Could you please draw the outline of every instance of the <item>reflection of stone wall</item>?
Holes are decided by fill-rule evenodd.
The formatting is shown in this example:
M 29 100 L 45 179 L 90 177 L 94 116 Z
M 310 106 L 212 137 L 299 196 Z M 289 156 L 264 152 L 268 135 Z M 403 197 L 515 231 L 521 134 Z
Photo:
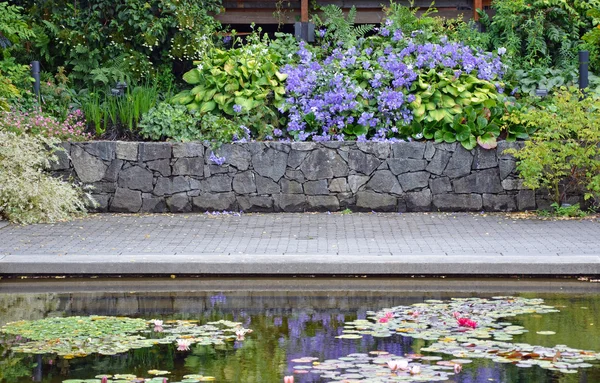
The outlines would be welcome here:
M 46 294 L 0 294 L 0 327 L 7 323 L 22 320 L 35 320 L 44 318 L 48 316 L 56 315 L 60 314 L 59 306 L 60 306 L 59 294 L 52 293 Z
M 224 145 L 218 150 L 218 155 L 225 158 L 224 164 L 219 166 L 210 162 L 211 149 L 198 143 L 88 142 L 65 145 L 71 159 L 64 154 L 52 170 L 61 175 L 73 174 L 84 183 L 94 186 L 93 195 L 100 205 L 98 211 L 131 212 L 181 212 L 215 210 L 233 210 L 277 212 L 318 211 L 335 211 L 347 208 L 357 211 L 505 211 L 544 208 L 548 204 L 529 190 L 524 190 L 515 174 L 515 159 L 501 152 L 508 147 L 520 147 L 517 143 L 500 142 L 497 149 L 468 151 L 457 144 L 434 144 L 430 142 L 378 143 L 337 142 L 247 143 Z

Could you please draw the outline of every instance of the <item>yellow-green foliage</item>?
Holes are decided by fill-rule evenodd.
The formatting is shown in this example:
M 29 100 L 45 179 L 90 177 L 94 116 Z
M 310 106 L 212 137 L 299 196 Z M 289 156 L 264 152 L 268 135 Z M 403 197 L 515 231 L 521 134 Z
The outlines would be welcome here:
M 552 200 L 560 205 L 570 193 L 583 192 L 586 199 L 599 197 L 600 190 L 600 97 L 593 95 L 583 98 L 581 94 L 562 89 L 547 107 L 532 110 L 522 115 L 523 123 L 536 124 L 539 128 L 525 144 L 524 148 L 517 152 L 511 151 L 519 161 L 517 168 L 527 187 L 534 189 L 542 188 L 547 189 Z
M 84 194 L 79 187 L 53 177 L 45 172 L 51 161 L 56 161 L 55 151 L 60 150 L 56 145 L 57 141 L 39 136 L 20 135 L 10 132 L 0 130 L 0 216 L 13 222 L 25 224 L 43 222 L 53 222 L 67 219 L 85 213 Z

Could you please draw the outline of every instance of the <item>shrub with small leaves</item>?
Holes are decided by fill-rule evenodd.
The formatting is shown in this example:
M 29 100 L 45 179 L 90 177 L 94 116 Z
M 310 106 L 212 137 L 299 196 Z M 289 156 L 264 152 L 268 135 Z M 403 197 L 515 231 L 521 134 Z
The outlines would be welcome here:
M 26 224 L 66 220 L 72 217 L 84 214 L 86 210 L 84 201 L 85 195 L 81 188 L 59 179 L 53 177 L 45 171 L 56 158 L 55 152 L 60 149 L 56 145 L 58 141 L 40 136 L 34 136 L 6 131 L 0 128 L 0 216 L 12 222 Z
M 165 139 L 186 142 L 198 140 L 201 139 L 198 118 L 192 115 L 184 105 L 173 105 L 166 102 L 162 102 L 145 114 L 138 126 L 141 128 L 140 134 L 144 137 L 154 140 L 161 140 Z

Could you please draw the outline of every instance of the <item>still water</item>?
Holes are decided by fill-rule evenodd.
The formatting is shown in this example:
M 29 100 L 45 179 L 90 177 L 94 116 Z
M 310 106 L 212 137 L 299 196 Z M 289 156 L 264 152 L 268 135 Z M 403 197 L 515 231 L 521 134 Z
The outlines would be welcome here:
M 41 319 L 46 317 L 100 315 L 137 317 L 147 319 L 176 319 L 197 320 L 203 323 L 223 319 L 240 322 L 254 331 L 243 341 L 230 342 L 223 346 L 192 346 L 190 351 L 176 351 L 176 345 L 159 345 L 112 356 L 93 355 L 68 360 L 51 355 L 36 356 L 13 353 L 4 336 L 0 345 L 0 382 L 13 383 L 37 382 L 57 383 L 70 379 L 89 379 L 101 374 L 132 374 L 149 378 L 147 370 L 169 370 L 168 379 L 173 382 L 180 381 L 185 374 L 198 374 L 215 377 L 216 382 L 268 383 L 282 382 L 284 375 L 293 375 L 296 358 L 310 356 L 325 360 L 378 350 L 400 355 L 415 353 L 432 342 L 395 335 L 387 338 L 338 339 L 346 322 L 367 317 L 367 311 L 417 303 L 430 299 L 446 300 L 452 298 L 506 295 L 545 299 L 545 304 L 557 307 L 560 313 L 524 315 L 505 319 L 516 325 L 524 326 L 529 332 L 514 337 L 514 342 L 551 347 L 560 344 L 585 350 L 600 351 L 600 284 L 562 280 L 544 281 L 488 280 L 484 281 L 424 279 L 402 280 L 372 279 L 339 279 L 333 280 L 312 279 L 262 280 L 115 280 L 15 281 L 0 281 L 0 326 L 12 321 Z M 476 359 L 447 382 L 539 382 L 543 383 L 600 382 L 600 361 L 595 362 L 593 367 L 581 369 L 575 374 L 544 370 L 539 367 L 521 368 L 488 360 Z M 295 374 L 295 382 L 325 382 L 318 374 Z M 554 335 L 538 335 L 537 331 L 554 331 Z

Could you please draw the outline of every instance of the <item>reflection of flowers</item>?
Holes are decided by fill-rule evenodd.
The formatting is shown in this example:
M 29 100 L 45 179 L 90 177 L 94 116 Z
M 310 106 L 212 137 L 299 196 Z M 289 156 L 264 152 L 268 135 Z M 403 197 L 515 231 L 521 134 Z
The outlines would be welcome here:
M 460 373 L 462 369 L 462 365 L 457 363 L 457 364 L 454 365 L 454 371 L 456 374 Z
M 245 339 L 245 334 L 253 332 L 252 331 L 251 329 L 247 329 L 241 328 L 235 331 L 237 338 L 238 341 L 241 341 Z
M 154 326 L 155 326 L 154 329 L 155 332 L 163 332 L 164 330 L 163 325 L 163 321 L 161 320 L 153 320 Z
M 390 322 L 388 321 L 394 317 L 394 316 L 393 312 L 388 312 L 390 311 L 386 312 L 385 312 L 383 317 L 378 319 L 379 323 L 385 323 Z
M 177 351 L 188 351 L 190 350 L 189 346 L 193 343 L 188 339 L 178 339 L 176 340 L 177 344 Z

